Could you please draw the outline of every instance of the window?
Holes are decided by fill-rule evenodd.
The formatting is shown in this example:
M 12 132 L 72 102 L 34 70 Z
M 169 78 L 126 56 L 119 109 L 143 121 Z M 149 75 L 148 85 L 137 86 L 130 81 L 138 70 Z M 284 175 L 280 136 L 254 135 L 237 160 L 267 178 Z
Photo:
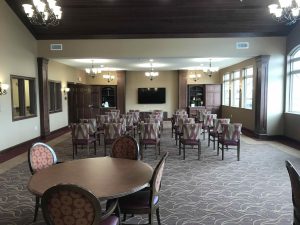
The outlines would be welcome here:
M 13 121 L 28 118 L 37 116 L 36 115 L 36 109 L 35 80 L 34 78 L 24 77 L 11 75 L 12 99 L 12 115 Z
M 223 105 L 229 106 L 230 94 L 230 74 L 228 73 L 226 74 L 224 74 L 223 79 Z
M 61 112 L 62 110 L 62 99 L 61 86 L 61 82 L 51 81 L 49 81 L 48 94 L 49 92 L 48 96 L 49 112 L 53 113 L 54 112 Z
M 289 93 L 289 99 L 288 110 L 289 112 L 293 112 L 300 113 L 300 87 L 299 89 L 300 83 L 300 48 L 298 48 L 290 57 L 290 65 L 289 63 L 290 68 L 289 77 L 288 75 L 289 80 L 288 85 L 289 83 L 289 89 L 288 87 Z
M 236 71 L 232 73 L 232 97 L 231 106 L 235 107 L 239 107 L 240 105 L 240 71 Z
M 252 109 L 253 95 L 253 67 L 251 67 L 243 69 L 243 89 L 242 87 L 243 95 L 243 108 L 250 109 Z

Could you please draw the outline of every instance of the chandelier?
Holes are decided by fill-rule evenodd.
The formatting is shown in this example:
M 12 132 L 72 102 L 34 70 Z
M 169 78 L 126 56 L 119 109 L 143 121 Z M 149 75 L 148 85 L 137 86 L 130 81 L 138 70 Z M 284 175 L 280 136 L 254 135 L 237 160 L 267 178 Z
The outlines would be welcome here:
M 9 85 L 4 83 L 1 83 L 0 81 L 0 95 L 6 95 L 7 93 L 8 88 L 9 90 Z
M 48 27 L 49 26 L 57 26 L 59 23 L 62 16 L 62 14 L 61 7 L 56 5 L 56 0 L 32 0 L 33 4 L 24 4 L 22 5 L 27 16 L 30 22 L 35 25 L 40 25 Z
M 212 67 L 211 65 L 211 61 L 212 61 L 210 58 L 209 67 L 203 67 L 202 71 L 203 70 L 210 78 L 213 74 L 213 73 L 218 71 L 220 69 L 217 67 Z
M 92 63 L 90 68 L 85 68 L 85 72 L 93 77 L 93 78 L 98 74 L 102 72 L 101 68 L 95 68 L 93 63 L 95 62 L 92 60 Z M 100 66 L 103 67 L 103 65 Z
M 201 74 L 197 74 L 196 71 L 194 74 L 190 74 L 189 77 L 191 79 L 195 82 L 199 80 L 201 78 Z
M 154 78 L 155 76 L 156 78 L 159 74 L 159 72 L 155 72 L 153 68 L 153 59 L 150 59 L 150 63 L 151 71 L 145 72 L 145 76 L 149 78 L 151 82 Z
M 110 74 L 108 70 L 108 74 L 103 74 L 103 78 L 107 80 L 108 83 L 114 80 L 115 78 L 115 76 Z
M 299 18 L 300 4 L 300 0 L 279 0 L 279 5 L 277 4 L 271 4 L 268 6 L 270 13 L 273 17 L 276 20 L 281 23 L 285 23 L 287 25 L 291 25 L 295 23 Z

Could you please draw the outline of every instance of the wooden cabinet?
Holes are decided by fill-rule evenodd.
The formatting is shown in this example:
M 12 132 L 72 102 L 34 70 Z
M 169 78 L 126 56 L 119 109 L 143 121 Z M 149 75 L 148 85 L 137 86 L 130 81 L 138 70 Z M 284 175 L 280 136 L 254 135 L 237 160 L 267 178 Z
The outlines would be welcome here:
M 222 115 L 220 115 L 221 99 L 221 93 L 222 93 L 220 84 L 205 84 L 201 85 L 188 85 L 188 97 L 187 102 L 188 104 L 187 109 L 189 116 L 194 116 L 196 115 L 196 111 L 201 108 L 205 108 L 209 110 L 213 113 L 218 114 L 218 117 Z

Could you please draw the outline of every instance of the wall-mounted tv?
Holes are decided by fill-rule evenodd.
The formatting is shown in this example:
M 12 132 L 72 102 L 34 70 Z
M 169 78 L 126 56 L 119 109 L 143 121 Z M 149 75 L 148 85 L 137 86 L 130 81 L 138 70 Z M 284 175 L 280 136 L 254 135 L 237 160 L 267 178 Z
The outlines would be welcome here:
M 138 104 L 161 104 L 166 102 L 166 88 L 138 88 Z

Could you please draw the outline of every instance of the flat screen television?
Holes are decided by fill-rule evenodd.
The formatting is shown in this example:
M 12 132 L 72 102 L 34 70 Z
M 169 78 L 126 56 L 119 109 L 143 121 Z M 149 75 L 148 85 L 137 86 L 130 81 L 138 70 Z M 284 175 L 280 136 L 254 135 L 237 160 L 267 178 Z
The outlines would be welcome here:
M 162 104 L 166 102 L 166 88 L 138 88 L 138 104 Z

